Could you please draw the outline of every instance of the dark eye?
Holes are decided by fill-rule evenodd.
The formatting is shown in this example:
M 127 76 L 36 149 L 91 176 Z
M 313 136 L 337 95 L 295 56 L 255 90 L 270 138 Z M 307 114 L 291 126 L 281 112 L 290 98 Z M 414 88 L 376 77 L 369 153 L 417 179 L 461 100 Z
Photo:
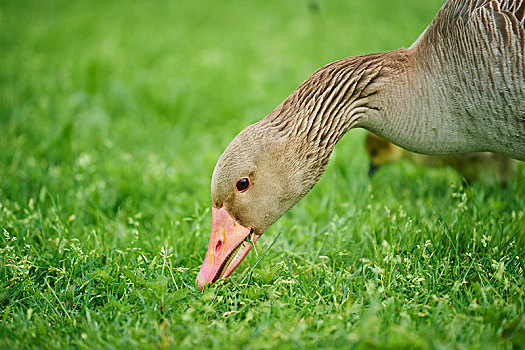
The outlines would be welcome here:
M 248 178 L 245 177 L 240 179 L 237 182 L 236 187 L 239 192 L 243 192 L 247 190 L 249 188 L 250 184 L 250 182 Z

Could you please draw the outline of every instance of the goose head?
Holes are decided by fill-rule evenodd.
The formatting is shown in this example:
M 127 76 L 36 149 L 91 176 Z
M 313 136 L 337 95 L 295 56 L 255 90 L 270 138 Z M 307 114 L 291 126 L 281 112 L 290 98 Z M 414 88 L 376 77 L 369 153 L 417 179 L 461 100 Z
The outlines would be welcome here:
M 254 242 L 280 217 L 299 201 L 312 187 L 320 176 L 322 171 L 317 158 L 308 153 L 308 147 L 303 147 L 289 135 L 284 135 L 280 129 L 264 120 L 248 127 L 235 137 L 219 159 L 213 172 L 211 184 L 212 210 L 212 228 L 207 253 L 196 282 L 199 290 L 219 279 L 228 277 L 245 257 L 251 249 Z
M 403 149 L 389 142 L 382 138 L 371 133 L 368 133 L 366 138 L 365 145 L 365 149 L 370 161 L 369 169 L 368 173 L 370 177 L 375 173 L 380 166 L 394 162 L 402 158 L 403 154 Z
M 363 63 L 365 57 L 353 57 L 331 63 L 321 68 L 301 84 L 290 96 L 265 118 L 241 131 L 228 146 L 218 161 L 214 170 L 211 184 L 212 206 L 212 228 L 207 253 L 196 282 L 199 290 L 219 279 L 228 277 L 250 251 L 254 242 L 280 217 L 296 204 L 315 184 L 325 169 L 334 146 L 349 129 L 357 125 L 365 110 L 378 111 L 371 99 L 376 96 L 372 82 L 378 76 L 380 68 L 377 64 Z M 376 56 L 370 56 L 372 61 L 376 62 Z

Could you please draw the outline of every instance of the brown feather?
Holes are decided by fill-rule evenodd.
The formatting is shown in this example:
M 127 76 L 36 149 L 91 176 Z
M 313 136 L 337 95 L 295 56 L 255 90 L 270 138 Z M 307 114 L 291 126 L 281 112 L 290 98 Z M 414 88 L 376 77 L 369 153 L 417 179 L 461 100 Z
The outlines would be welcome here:
M 263 232 L 307 193 L 320 177 L 338 140 L 349 130 L 355 127 L 365 128 L 402 147 L 419 153 L 436 154 L 449 154 L 478 151 L 498 152 L 525 161 L 525 32 L 524 23 L 525 1 L 449 0 L 443 6 L 432 23 L 410 48 L 358 57 L 350 57 L 328 64 L 316 71 L 267 117 L 242 131 L 227 148 L 217 163 L 212 180 L 212 200 L 217 208 L 224 206 L 233 218 L 246 227 L 252 227 L 259 235 Z M 253 185 L 245 193 L 235 192 L 235 185 L 240 177 L 249 177 Z

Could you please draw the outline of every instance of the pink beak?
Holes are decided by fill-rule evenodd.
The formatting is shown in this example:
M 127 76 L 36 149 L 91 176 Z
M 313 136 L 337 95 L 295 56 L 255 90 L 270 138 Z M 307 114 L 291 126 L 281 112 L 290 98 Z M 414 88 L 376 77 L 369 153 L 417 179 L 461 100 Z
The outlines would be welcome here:
M 206 256 L 197 278 L 196 282 L 198 290 L 201 292 L 205 285 L 213 284 L 218 279 L 227 278 L 247 255 L 252 247 L 252 244 L 246 241 L 252 230 L 241 225 L 231 217 L 224 207 L 220 209 L 212 207 L 212 226 L 209 244 Z M 253 243 L 258 239 L 259 235 L 252 234 L 250 238 Z

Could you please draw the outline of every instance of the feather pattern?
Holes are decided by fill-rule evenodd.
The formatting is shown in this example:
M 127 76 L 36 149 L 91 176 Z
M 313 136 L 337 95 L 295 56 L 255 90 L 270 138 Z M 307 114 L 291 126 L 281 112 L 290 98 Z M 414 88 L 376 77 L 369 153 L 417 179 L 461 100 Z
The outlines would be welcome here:
M 406 149 L 427 154 L 449 154 L 480 151 L 498 152 L 525 161 L 525 35 L 524 30 L 525 0 L 448 0 L 430 25 L 410 48 L 358 57 L 345 58 L 322 67 L 300 85 L 290 96 L 265 118 L 241 131 L 226 149 L 216 165 L 212 179 L 212 199 L 215 209 L 224 210 L 231 221 L 242 226 L 257 237 L 300 200 L 315 184 L 323 172 L 334 146 L 347 131 L 355 127 L 365 128 Z M 198 278 L 198 287 L 215 280 L 214 274 L 204 277 L 209 269 L 204 263 Z M 245 177 L 251 184 L 248 191 L 236 192 L 236 182 Z M 215 241 L 210 239 L 209 253 L 216 248 Z
M 355 127 L 362 127 L 397 145 L 414 152 L 437 155 L 473 152 L 497 152 L 516 159 L 525 160 L 525 0 L 447 0 L 433 21 L 410 48 L 362 56 L 345 58 L 320 68 L 307 79 L 267 117 L 243 130 L 229 145 L 217 163 L 212 179 L 212 197 L 215 208 L 224 207 L 238 222 L 260 234 L 303 197 L 315 184 L 323 172 L 336 143 L 349 130 Z M 242 177 L 248 177 L 253 184 L 242 196 L 235 192 L 235 184 Z
M 281 133 L 301 140 L 307 146 L 318 147 L 320 158 L 328 158 L 336 142 L 353 126 L 363 127 L 408 149 L 422 153 L 441 154 L 481 151 L 500 152 L 516 158 L 525 159 L 525 0 L 506 1 L 502 0 L 450 0 L 445 3 L 432 23 L 410 48 L 366 56 L 345 58 L 322 67 L 298 87 L 296 91 L 263 121 L 277 127 Z M 503 138 L 509 142 L 500 143 Z
M 416 58 L 415 70 L 421 78 L 421 85 L 428 92 L 433 104 L 440 106 L 439 113 L 427 113 L 425 118 L 418 118 L 419 123 L 432 124 L 432 120 L 438 120 L 441 125 L 449 126 L 454 125 L 456 131 L 453 135 L 457 141 L 450 144 L 462 151 L 487 150 L 509 154 L 522 159 L 525 155 L 525 32 L 524 22 L 525 0 L 513 1 L 465 1 L 455 0 L 446 2 L 433 22 L 412 48 Z M 454 149 L 444 149 L 445 153 L 454 153 Z M 508 139 L 508 144 L 501 143 L 502 138 Z M 459 135 L 466 135 L 461 142 Z

